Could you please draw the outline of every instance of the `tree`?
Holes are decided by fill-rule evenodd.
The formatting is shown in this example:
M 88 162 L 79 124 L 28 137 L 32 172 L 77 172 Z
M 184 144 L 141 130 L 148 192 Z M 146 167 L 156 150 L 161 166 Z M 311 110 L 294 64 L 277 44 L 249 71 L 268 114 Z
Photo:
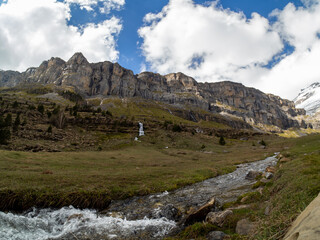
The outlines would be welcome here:
M 20 118 L 20 113 L 18 114 L 17 115 L 13 125 L 13 131 L 17 131 L 20 124 L 21 123 Z
M 1 115 L 0 117 L 0 144 L 8 144 L 8 140 L 10 139 L 11 135 L 11 133 L 7 126 L 5 121 Z
M 221 145 L 225 145 L 226 143 L 223 136 L 221 136 L 219 140 L 219 144 Z
M 38 110 L 42 115 L 44 112 L 44 107 L 42 104 L 38 105 L 37 111 Z
M 9 113 L 8 113 L 5 119 L 5 126 L 11 127 L 12 125 L 12 115 Z
M 8 140 L 10 140 L 11 134 L 10 130 L 6 128 L 0 128 L 0 142 L 1 146 L 3 144 L 8 144 Z
M 47 132 L 51 134 L 52 132 L 52 126 L 50 124 L 47 130 Z
M 15 101 L 12 106 L 13 108 L 17 108 L 19 105 L 17 101 Z

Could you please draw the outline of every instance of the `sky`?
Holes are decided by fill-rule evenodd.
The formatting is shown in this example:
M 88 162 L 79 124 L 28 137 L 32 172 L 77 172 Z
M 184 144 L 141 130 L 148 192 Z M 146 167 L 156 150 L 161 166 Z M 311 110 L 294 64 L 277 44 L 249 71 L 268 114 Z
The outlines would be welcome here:
M 89 62 L 109 61 L 116 62 L 137 74 L 144 71 L 150 71 L 166 74 L 174 72 L 182 72 L 194 78 L 199 82 L 232 81 L 289 99 L 293 99 L 304 88 L 320 80 L 320 0 L 243 0 L 239 1 L 229 0 L 104 0 L 0 0 L 0 69 L 24 71 L 29 67 L 38 67 L 42 61 L 57 57 L 67 60 L 76 52 L 82 52 Z

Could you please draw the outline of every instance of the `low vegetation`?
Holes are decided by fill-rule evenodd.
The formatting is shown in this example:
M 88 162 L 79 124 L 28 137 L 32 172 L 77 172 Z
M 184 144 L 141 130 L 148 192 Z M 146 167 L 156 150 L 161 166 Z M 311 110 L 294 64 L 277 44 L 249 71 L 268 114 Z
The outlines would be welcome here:
M 264 187 L 262 195 L 254 190 L 258 186 L 253 186 L 254 192 L 240 196 L 237 202 L 224 204 L 225 209 L 243 204 L 249 204 L 249 207 L 243 209 L 233 210 L 234 214 L 230 217 L 222 228 L 206 223 L 197 223 L 188 227 L 177 236 L 169 239 L 206 239 L 207 234 L 212 231 L 222 231 L 230 235 L 230 239 L 239 240 L 244 239 L 273 240 L 282 239 L 287 231 L 291 224 L 296 218 L 320 192 L 320 152 L 319 148 L 320 140 L 320 135 L 310 135 L 304 137 L 293 139 L 285 139 L 287 146 L 282 152 L 283 160 L 278 163 L 275 177 L 268 183 L 258 185 Z M 258 223 L 258 227 L 253 235 L 249 236 L 243 236 L 236 234 L 236 225 L 238 221 L 245 218 Z M 245 197 L 246 201 L 241 203 Z
M 12 210 L 21 211 L 34 206 L 43 207 L 60 207 L 70 205 L 81 208 L 105 209 L 112 199 L 124 199 L 132 196 L 172 190 L 190 184 L 233 171 L 239 163 L 260 160 L 280 151 L 288 161 L 279 162 L 274 178 L 266 183 L 259 181 L 253 186 L 253 192 L 239 198 L 237 202 L 225 204 L 225 208 L 242 204 L 250 204 L 249 208 L 235 210 L 223 228 L 205 223 L 197 223 L 188 227 L 172 239 L 205 239 L 208 232 L 219 229 L 230 235 L 232 239 L 250 239 L 250 236 L 240 236 L 235 233 L 237 221 L 246 217 L 259 225 L 253 239 L 281 239 L 292 222 L 320 191 L 320 166 L 319 135 L 312 135 L 291 139 L 282 137 L 301 136 L 311 132 L 300 130 L 287 130 L 280 136 L 258 133 L 249 129 L 239 130 L 232 128 L 233 124 L 218 116 L 194 110 L 191 116 L 197 116 L 197 121 L 189 117 L 191 110 L 187 111 L 150 101 L 111 99 L 90 99 L 88 104 L 70 89 L 60 90 L 55 92 L 48 86 L 44 88 L 40 86 L 33 89 L 6 89 L 0 93 L 0 211 Z M 146 135 L 135 139 L 138 135 L 139 122 L 143 123 Z M 256 192 L 259 187 L 263 187 L 263 194 Z M 265 214 L 266 207 L 271 210 Z

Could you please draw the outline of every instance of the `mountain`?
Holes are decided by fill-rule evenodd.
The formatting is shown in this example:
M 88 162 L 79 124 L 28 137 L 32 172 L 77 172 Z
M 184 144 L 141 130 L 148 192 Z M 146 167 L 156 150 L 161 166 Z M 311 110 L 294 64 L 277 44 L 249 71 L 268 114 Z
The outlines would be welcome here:
M 314 115 L 315 113 L 320 111 L 320 82 L 317 82 L 312 84 L 308 87 L 304 89 L 302 89 L 298 96 L 293 100 L 296 106 L 296 107 L 305 109 L 307 114 L 310 115 Z
M 76 53 L 66 62 L 59 58 L 52 58 L 48 61 L 44 61 L 38 68 L 31 68 L 22 73 L 7 71 L 0 72 L 0 87 L 11 87 L 21 84 L 29 83 L 52 84 L 56 86 L 72 88 L 86 99 L 115 97 L 124 98 L 140 98 L 172 104 L 177 107 L 188 109 L 199 109 L 229 117 L 235 117 L 244 121 L 255 127 L 266 130 L 275 130 L 286 129 L 292 127 L 306 127 L 305 122 L 296 117 L 306 114 L 304 110 L 295 108 L 294 102 L 272 95 L 268 95 L 256 89 L 246 87 L 239 83 L 230 82 L 206 83 L 199 83 L 194 79 L 182 73 L 172 73 L 164 76 L 156 73 L 148 72 L 144 72 L 136 75 L 130 70 L 123 68 L 119 64 L 106 61 L 97 63 L 89 63 L 82 53 Z

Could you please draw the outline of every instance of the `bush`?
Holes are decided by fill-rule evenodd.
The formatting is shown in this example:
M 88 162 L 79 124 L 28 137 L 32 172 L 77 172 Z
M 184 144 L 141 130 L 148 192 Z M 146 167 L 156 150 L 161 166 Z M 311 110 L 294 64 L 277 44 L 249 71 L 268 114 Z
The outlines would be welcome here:
M 47 130 L 47 132 L 51 134 L 52 132 L 52 126 L 50 124 Z
M 42 115 L 44 112 L 44 107 L 41 103 L 40 105 L 38 105 L 37 109 Z
M 225 145 L 226 143 L 223 136 L 221 136 L 219 140 L 219 144 L 221 145 Z
M 266 146 L 267 145 L 265 141 L 263 140 L 261 140 L 260 143 L 262 146 Z
M 12 115 L 9 113 L 8 113 L 4 121 L 4 125 L 8 127 L 11 127 L 12 125 Z
M 16 117 L 16 118 L 13 125 L 13 130 L 16 131 L 17 131 L 20 124 L 21 123 L 20 119 L 20 115 L 19 113 Z
M 12 106 L 13 108 L 17 108 L 19 105 L 17 101 L 15 101 Z
M 182 129 L 178 124 L 174 124 L 172 130 L 174 132 L 181 132 L 182 130 Z
M 10 141 L 11 134 L 10 130 L 6 128 L 2 128 L 4 129 L 0 129 L 0 144 L 3 145 L 8 144 L 9 139 Z

